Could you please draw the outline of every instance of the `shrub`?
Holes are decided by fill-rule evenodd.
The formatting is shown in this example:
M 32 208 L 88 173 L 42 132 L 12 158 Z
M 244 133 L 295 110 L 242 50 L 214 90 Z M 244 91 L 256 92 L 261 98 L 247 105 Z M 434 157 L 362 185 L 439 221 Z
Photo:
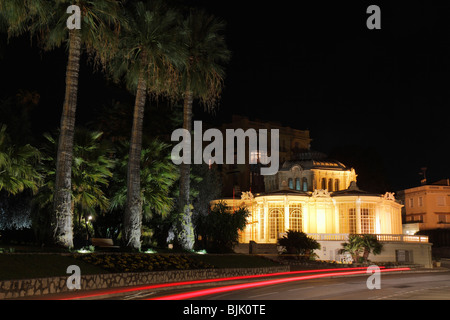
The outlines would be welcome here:
M 277 241 L 279 245 L 285 247 L 286 253 L 292 254 L 296 254 L 310 256 L 314 249 L 320 249 L 320 244 L 315 240 L 307 236 L 305 233 L 296 231 L 288 230 L 287 235 Z
M 93 253 L 89 254 L 73 254 L 72 256 L 83 261 L 100 267 L 110 272 L 144 272 L 153 271 L 176 270 L 199 269 L 212 268 L 213 266 L 197 260 L 192 259 L 185 255 L 174 255 L 152 254 L 141 253 L 105 254 L 100 254 Z
M 234 211 L 223 202 L 220 202 L 214 206 L 210 213 L 206 216 L 200 215 L 197 218 L 196 223 L 197 233 L 206 239 L 206 248 L 207 252 L 218 252 L 223 253 L 232 252 L 234 245 L 238 244 L 239 231 L 243 231 L 246 225 L 246 221 L 249 214 L 248 209 L 241 207 Z

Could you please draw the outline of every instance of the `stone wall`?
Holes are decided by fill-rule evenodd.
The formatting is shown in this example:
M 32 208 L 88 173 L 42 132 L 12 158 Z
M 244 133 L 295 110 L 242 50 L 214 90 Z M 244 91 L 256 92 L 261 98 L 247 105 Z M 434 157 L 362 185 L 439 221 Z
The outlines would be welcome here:
M 143 285 L 161 283 L 166 283 L 204 279 L 209 279 L 227 277 L 241 276 L 289 271 L 289 266 L 278 266 L 274 267 L 248 268 L 212 269 L 188 270 L 163 271 L 159 272 L 133 273 L 98 274 L 96 275 L 81 275 L 81 290 L 103 289 L 108 288 Z M 68 276 L 60 277 L 18 280 L 0 281 L 0 299 L 16 298 L 66 292 L 75 290 L 69 290 L 67 286 L 67 280 L 70 274 Z

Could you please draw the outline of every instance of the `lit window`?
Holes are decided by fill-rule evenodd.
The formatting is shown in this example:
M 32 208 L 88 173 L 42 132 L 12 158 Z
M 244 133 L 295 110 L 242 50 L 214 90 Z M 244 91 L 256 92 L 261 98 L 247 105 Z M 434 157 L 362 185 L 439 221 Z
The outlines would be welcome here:
M 265 150 L 264 152 L 258 151 L 251 151 L 250 156 L 250 162 L 253 163 L 260 163 L 261 161 L 261 160 L 265 163 L 267 163 L 267 153 Z
M 269 239 L 274 240 L 274 239 L 278 239 L 280 233 L 284 232 L 285 231 L 284 220 L 284 209 L 285 208 L 274 205 L 269 207 L 268 221 L 269 227 L 268 225 L 269 231 Z
M 308 185 L 307 178 L 303 178 L 303 191 L 308 191 Z
M 335 186 L 334 190 L 337 191 L 341 190 L 339 188 L 339 179 L 336 179 L 335 182 Z
M 294 189 L 293 180 L 292 178 L 289 178 L 288 182 L 289 188 L 290 189 Z
M 300 191 L 301 189 L 300 179 L 298 178 L 296 178 L 295 182 L 296 180 L 296 190 Z
M 373 234 L 375 230 L 374 231 L 375 221 L 375 205 L 373 204 L 363 204 L 361 207 L 361 233 L 366 234 Z
M 334 180 L 330 179 L 328 181 L 328 191 L 331 191 L 329 192 L 333 191 L 333 181 Z
M 295 231 L 301 232 L 302 230 L 302 209 L 301 204 L 290 204 L 289 207 L 289 229 Z
M 356 227 L 356 209 L 354 204 L 350 203 L 346 204 L 340 204 L 339 207 L 339 225 L 340 233 L 348 233 L 353 234 L 357 232 Z

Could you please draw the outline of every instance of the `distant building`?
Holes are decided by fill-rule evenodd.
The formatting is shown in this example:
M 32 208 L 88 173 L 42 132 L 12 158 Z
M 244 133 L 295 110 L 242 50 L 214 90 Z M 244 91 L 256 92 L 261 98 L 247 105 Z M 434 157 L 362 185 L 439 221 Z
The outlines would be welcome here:
M 245 131 L 249 129 L 267 129 L 268 131 L 272 129 L 279 129 L 279 160 L 281 166 L 286 160 L 296 158 L 296 155 L 305 150 L 309 150 L 311 141 L 309 130 L 300 130 L 285 126 L 278 122 L 273 121 L 251 120 L 245 117 L 233 115 L 231 123 L 225 123 L 219 128 L 225 136 L 225 129 L 242 129 Z M 254 193 L 265 192 L 265 183 L 264 177 L 260 173 L 260 169 L 259 165 L 252 165 L 247 162 L 246 164 L 225 164 L 220 166 L 223 178 L 223 188 L 222 192 L 224 197 L 231 197 L 233 196 L 240 197 L 241 192 L 250 190 Z M 264 156 L 259 154 L 258 150 L 252 150 L 251 156 L 257 158 Z M 270 137 L 269 139 L 268 148 L 270 151 Z M 249 159 L 249 155 L 246 153 L 246 159 Z
M 403 215 L 404 229 L 406 234 L 413 234 L 420 230 L 425 230 L 445 228 L 450 228 L 450 179 L 443 179 L 431 184 L 422 185 L 420 186 L 403 190 L 399 193 L 404 204 Z

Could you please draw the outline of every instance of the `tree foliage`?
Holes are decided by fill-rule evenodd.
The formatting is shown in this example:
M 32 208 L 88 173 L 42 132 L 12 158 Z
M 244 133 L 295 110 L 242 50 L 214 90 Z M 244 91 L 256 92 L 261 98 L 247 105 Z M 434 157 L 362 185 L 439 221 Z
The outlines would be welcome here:
M 39 161 L 40 153 L 36 148 L 28 144 L 24 146 L 19 146 L 12 144 L 9 136 L 6 131 L 8 126 L 0 123 L 0 191 L 3 190 L 10 194 L 15 195 L 27 189 L 36 192 L 42 177 L 36 169 L 36 165 Z
M 233 212 L 231 207 L 230 207 L 223 202 L 216 203 L 207 216 L 198 215 L 196 224 L 199 234 L 204 238 L 206 243 L 205 245 L 208 252 L 232 252 L 234 245 L 238 244 L 239 231 L 243 231 L 247 223 L 247 219 L 249 216 L 249 211 L 243 207 L 238 208 Z
M 346 243 L 342 243 L 342 247 L 341 252 L 347 252 L 351 254 L 354 263 L 358 263 L 361 259 L 365 262 L 368 262 L 368 257 L 370 253 L 376 255 L 381 253 L 383 246 L 377 239 L 376 235 L 370 234 L 362 234 L 364 235 L 356 234 L 350 234 Z M 359 256 L 362 254 L 362 257 Z
M 285 247 L 287 253 L 292 254 L 306 255 L 308 256 L 316 249 L 320 249 L 320 244 L 315 240 L 307 236 L 307 234 L 298 231 L 288 230 L 286 235 L 279 239 L 278 242 L 279 245 Z

